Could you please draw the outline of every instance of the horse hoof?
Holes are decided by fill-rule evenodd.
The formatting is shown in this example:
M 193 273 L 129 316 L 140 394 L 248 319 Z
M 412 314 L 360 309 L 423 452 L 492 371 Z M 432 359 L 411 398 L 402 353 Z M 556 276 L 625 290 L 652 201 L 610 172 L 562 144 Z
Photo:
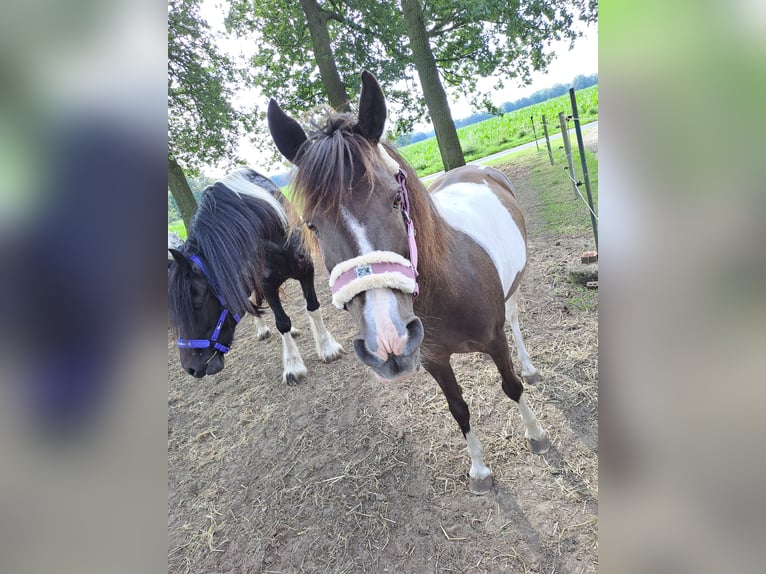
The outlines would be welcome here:
M 481 496 L 489 493 L 493 485 L 493 479 L 492 475 L 486 476 L 488 477 L 478 479 L 470 478 L 469 476 L 469 490 L 472 494 Z
M 306 373 L 302 372 L 298 372 L 294 373 L 283 373 L 283 382 L 288 386 L 294 386 L 299 384 L 303 382 L 306 377 Z
M 542 377 L 540 375 L 538 371 L 528 376 L 523 376 L 524 380 L 526 384 L 532 386 L 536 386 L 542 381 Z
M 532 453 L 539 455 L 545 454 L 549 449 L 551 445 L 550 441 L 546 435 L 542 439 L 536 440 L 527 438 L 527 440 L 530 446 Z
M 290 333 L 292 337 L 296 338 L 301 336 L 302 334 L 303 333 L 299 330 L 295 328 L 291 328 L 291 329 Z
M 338 348 L 328 353 L 321 358 L 324 363 L 329 363 L 334 362 L 340 359 L 345 353 L 345 351 L 342 346 L 338 346 Z
M 262 331 L 257 334 L 257 339 L 258 341 L 262 341 L 267 339 L 271 337 L 271 333 L 270 329 L 267 328 L 266 330 Z

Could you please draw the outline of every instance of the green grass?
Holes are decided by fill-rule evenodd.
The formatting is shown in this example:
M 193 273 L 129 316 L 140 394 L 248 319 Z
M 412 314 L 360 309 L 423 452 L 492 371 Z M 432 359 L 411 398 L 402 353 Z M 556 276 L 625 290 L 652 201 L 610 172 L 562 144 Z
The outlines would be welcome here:
M 185 227 L 183 221 L 180 220 L 168 225 L 168 231 L 177 233 L 181 238 L 184 242 L 187 238 L 187 232 Z
M 515 169 L 520 169 L 528 174 L 523 186 L 536 190 L 542 200 L 542 216 L 546 226 L 546 230 L 552 234 L 569 236 L 578 235 L 584 232 L 591 234 L 590 212 L 581 198 L 575 195 L 568 172 L 563 169 L 567 163 L 562 149 L 554 148 L 554 166 L 550 165 L 547 151 L 532 149 L 524 150 L 502 159 L 502 163 L 512 163 Z M 598 160 L 594 154 L 586 150 L 585 155 L 588 168 L 595 211 L 598 215 Z M 576 148 L 573 152 L 573 160 L 578 181 L 584 181 L 579 154 Z M 587 199 L 584 182 L 579 188 L 581 195 Z
M 598 308 L 598 289 L 590 289 L 577 285 L 570 285 L 570 295 L 567 299 L 567 303 L 574 308 L 584 311 L 590 311 Z
M 567 115 L 572 114 L 569 94 L 562 96 L 487 120 L 457 129 L 458 135 L 466 162 L 487 156 L 535 140 L 530 117 L 534 117 L 534 124 L 538 140 L 541 140 L 541 149 L 545 148 L 543 129 L 541 121 L 542 115 L 546 116 L 549 135 L 560 132 L 558 113 L 563 112 Z M 415 169 L 421 177 L 443 170 L 443 166 L 435 137 L 399 148 L 402 155 Z M 585 123 L 598 118 L 598 85 L 575 92 L 581 121 Z M 571 120 L 568 127 L 573 127 Z

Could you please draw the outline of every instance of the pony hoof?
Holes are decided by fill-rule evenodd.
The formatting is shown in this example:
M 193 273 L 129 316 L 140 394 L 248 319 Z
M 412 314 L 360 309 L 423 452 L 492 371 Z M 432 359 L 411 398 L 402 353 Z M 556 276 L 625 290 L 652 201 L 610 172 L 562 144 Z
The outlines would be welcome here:
M 258 341 L 262 341 L 267 339 L 271 337 L 271 332 L 268 328 L 263 331 L 262 331 L 257 334 L 257 339 Z
M 536 386 L 542 381 L 542 377 L 540 375 L 538 371 L 528 376 L 523 376 L 524 380 L 526 384 L 532 386 Z
M 345 350 L 339 345 L 338 348 L 328 353 L 321 357 L 322 361 L 325 363 L 329 363 L 334 362 L 338 360 L 345 354 Z
M 469 477 L 469 490 L 472 494 L 481 496 L 489 493 L 493 485 L 493 478 L 491 474 L 485 478 L 475 479 Z
M 527 438 L 527 440 L 530 446 L 532 453 L 539 455 L 545 454 L 549 449 L 551 445 L 550 441 L 546 435 L 542 439 L 536 440 Z
M 295 328 L 291 328 L 291 330 L 290 332 L 291 336 L 296 338 L 301 336 L 302 334 L 303 333 L 299 330 Z
M 306 377 L 306 373 L 302 372 L 298 372 L 294 373 L 283 373 L 283 382 L 288 386 L 294 386 L 299 384 L 303 382 Z

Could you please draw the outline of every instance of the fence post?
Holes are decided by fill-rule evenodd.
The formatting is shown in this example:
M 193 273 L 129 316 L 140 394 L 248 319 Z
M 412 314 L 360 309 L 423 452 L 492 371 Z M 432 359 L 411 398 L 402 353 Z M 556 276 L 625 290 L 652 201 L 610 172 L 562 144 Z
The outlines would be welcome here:
M 577 182 L 577 178 L 573 163 L 570 140 L 564 112 L 559 112 L 559 119 L 566 157 L 574 194 L 575 198 L 578 198 Z
M 546 118 L 544 114 L 542 116 L 542 123 L 549 157 L 551 165 L 554 165 L 554 161 L 550 143 L 547 127 Z
M 586 190 L 592 225 L 596 247 L 598 250 L 598 240 L 597 223 L 594 210 L 588 169 L 587 166 L 583 141 L 574 88 L 570 88 L 569 91 L 576 134 L 578 142 L 578 147 L 583 171 Z
M 530 116 L 533 132 L 533 134 L 535 138 L 535 142 L 537 149 L 538 153 L 540 151 L 539 149 L 539 145 L 537 139 L 534 121 L 534 117 L 532 116 Z

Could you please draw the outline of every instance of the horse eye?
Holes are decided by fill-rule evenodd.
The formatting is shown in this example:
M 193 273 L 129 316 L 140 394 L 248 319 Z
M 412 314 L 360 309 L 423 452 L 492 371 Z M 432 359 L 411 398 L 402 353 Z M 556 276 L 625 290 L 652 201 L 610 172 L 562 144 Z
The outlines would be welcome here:
M 394 199 L 393 204 L 393 208 L 395 209 L 399 209 L 401 208 L 402 200 L 402 196 L 401 192 L 397 192 Z
M 307 221 L 306 224 L 309 230 L 313 232 L 315 234 L 313 235 L 318 235 L 318 230 L 316 226 L 316 225 L 309 221 Z

